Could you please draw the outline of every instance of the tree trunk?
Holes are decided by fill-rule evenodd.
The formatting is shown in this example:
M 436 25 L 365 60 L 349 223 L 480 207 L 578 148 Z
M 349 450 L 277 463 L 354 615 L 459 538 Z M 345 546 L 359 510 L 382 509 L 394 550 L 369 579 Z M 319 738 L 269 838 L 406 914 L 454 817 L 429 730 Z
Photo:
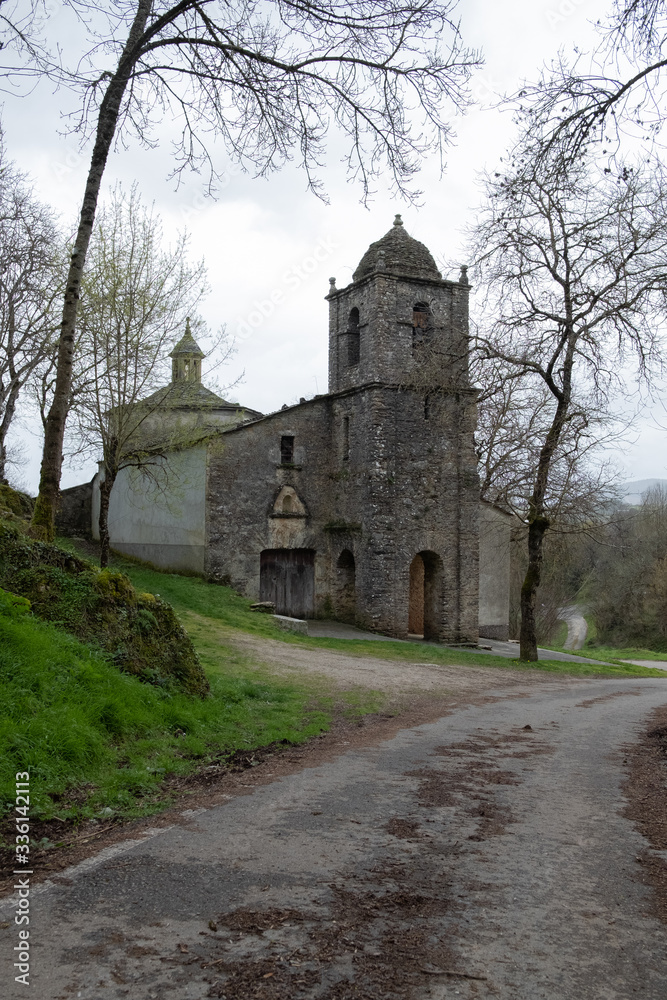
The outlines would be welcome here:
M 110 497 L 115 480 L 116 474 L 112 473 L 107 469 L 105 469 L 105 478 L 100 483 L 100 509 L 98 522 L 100 538 L 100 567 L 105 569 L 108 565 L 110 550 L 110 539 L 108 525 L 108 516 Z
M 0 480 L 5 480 L 6 474 L 6 462 L 7 458 L 6 447 L 6 437 L 12 422 L 20 389 L 20 385 L 18 380 L 14 380 L 11 385 L 2 419 L 0 422 Z
M 94 222 L 101 182 L 119 118 L 121 102 L 134 68 L 140 42 L 152 7 L 152 0 L 138 0 L 136 14 L 115 73 L 111 79 L 101 104 L 92 156 L 84 194 L 76 240 L 72 253 L 66 285 L 58 353 L 56 381 L 53 400 L 46 423 L 39 491 L 31 523 L 31 535 L 52 541 L 54 536 L 56 508 L 59 492 L 63 455 L 63 440 L 71 390 L 76 321 L 81 279 Z
M 562 365 L 562 389 L 558 391 L 552 381 L 550 387 L 558 401 L 551 426 L 540 452 L 533 493 L 529 502 L 528 531 L 528 567 L 521 591 L 520 660 L 535 663 L 538 659 L 535 614 L 537 593 L 540 582 L 543 557 L 543 540 L 550 523 L 545 513 L 545 504 L 552 461 L 570 410 L 572 373 L 575 349 L 578 337 L 575 331 L 570 327 L 565 354 Z M 570 310 L 570 300 L 568 295 L 567 306 Z
M 543 516 L 534 518 L 529 524 L 528 535 L 528 567 L 521 591 L 520 659 L 523 661 L 534 662 L 538 660 L 535 613 L 537 594 L 540 582 L 543 557 L 543 542 L 544 536 L 549 526 L 549 521 Z

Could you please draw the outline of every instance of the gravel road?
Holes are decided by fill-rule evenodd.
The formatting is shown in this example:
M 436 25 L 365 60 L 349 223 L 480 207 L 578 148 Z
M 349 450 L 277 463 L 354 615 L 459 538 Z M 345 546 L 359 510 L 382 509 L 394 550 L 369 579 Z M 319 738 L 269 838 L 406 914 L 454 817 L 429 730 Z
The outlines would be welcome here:
M 623 813 L 624 745 L 635 740 L 651 711 L 667 702 L 667 679 L 583 680 L 573 678 L 487 692 L 436 721 L 402 730 L 381 742 L 358 738 L 326 760 L 282 776 L 269 760 L 248 775 L 247 786 L 222 804 L 181 816 L 178 824 L 112 847 L 34 890 L 31 902 L 31 989 L 12 983 L 13 903 L 0 902 L 2 996 L 94 1000 L 195 1000 L 213 996 L 230 1000 L 376 1000 L 504 997 L 510 1000 L 606 1000 L 635 997 L 663 1000 L 667 993 L 667 927 L 650 913 L 652 897 L 637 859 L 649 846 Z

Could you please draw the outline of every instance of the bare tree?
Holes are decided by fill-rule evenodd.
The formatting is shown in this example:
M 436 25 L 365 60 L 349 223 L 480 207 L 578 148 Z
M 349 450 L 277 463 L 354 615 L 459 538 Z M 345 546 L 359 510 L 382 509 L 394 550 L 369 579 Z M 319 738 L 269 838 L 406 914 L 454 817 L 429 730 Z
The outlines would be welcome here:
M 6 476 L 6 439 L 15 416 L 20 393 L 48 357 L 53 355 L 57 341 L 58 324 L 56 303 L 62 292 L 64 273 L 65 248 L 52 210 L 37 201 L 25 176 L 7 161 L 4 145 L 0 135 L 0 480 Z
M 569 439 L 578 440 L 577 423 L 585 428 L 592 399 L 598 411 L 604 408 L 612 390 L 618 388 L 623 367 L 634 360 L 641 375 L 647 375 L 660 356 L 654 320 L 663 312 L 667 243 L 664 221 L 667 198 L 661 173 L 644 175 L 627 170 L 614 177 L 582 159 L 565 173 L 558 157 L 551 173 L 544 158 L 537 162 L 525 154 L 536 137 L 531 133 L 507 172 L 487 179 L 487 203 L 471 236 L 471 249 L 485 294 L 483 332 L 476 341 L 484 358 L 497 360 L 536 392 L 540 402 L 539 435 L 534 442 L 537 458 L 526 514 L 528 541 L 527 572 L 522 586 L 520 652 L 523 660 L 536 660 L 535 605 L 541 574 L 544 537 L 551 523 L 550 499 L 559 462 Z
M 40 41 L 40 35 L 44 19 L 44 5 L 37 0 L 0 0 L 0 50 L 2 54 L 0 61 L 0 76 L 10 78 L 12 89 L 16 84 L 16 76 L 35 73 L 44 68 L 45 54 Z
M 107 16 L 108 29 L 99 35 L 86 58 L 89 66 L 80 128 L 85 132 L 90 122 L 94 143 L 65 294 L 54 398 L 47 420 L 39 492 L 32 523 L 32 533 L 52 537 L 62 462 L 62 448 L 71 382 L 79 292 L 103 174 L 115 137 L 130 133 L 150 143 L 152 124 L 168 111 L 183 125 L 175 169 L 207 163 L 215 173 L 204 137 L 214 131 L 235 159 L 261 175 L 279 167 L 297 151 L 311 187 L 319 191 L 318 175 L 328 134 L 333 130 L 347 138 L 350 174 L 360 179 L 365 194 L 380 171 L 387 171 L 399 191 L 406 192 L 424 154 L 443 147 L 451 132 L 449 117 L 467 104 L 466 85 L 478 55 L 461 47 L 457 24 L 452 20 L 457 0 L 356 0 L 346 3 L 279 0 L 258 4 L 253 0 L 153 0 L 100 4 L 69 0 L 69 6 L 85 15 Z M 111 53 L 113 66 L 101 69 L 98 60 Z
M 554 157 L 555 152 L 565 163 L 572 163 L 594 140 L 613 161 L 628 139 L 661 144 L 661 135 L 667 116 L 667 3 L 663 0 L 614 0 L 610 15 L 598 23 L 599 43 L 593 54 L 577 53 L 571 61 L 562 53 L 557 63 L 547 69 L 537 83 L 523 88 L 517 98 L 523 110 L 534 116 L 543 139 L 538 155 Z M 543 131 L 543 124 L 547 123 L 546 138 Z
M 471 380 L 479 388 L 477 425 L 475 441 L 479 464 L 481 497 L 523 518 L 529 506 L 540 452 L 540 442 L 544 441 L 553 418 L 553 394 L 541 378 L 495 356 L 488 357 L 484 337 L 472 353 Z M 629 423 L 612 417 L 592 392 L 586 397 L 582 391 L 562 432 L 552 460 L 545 506 L 552 526 L 561 531 L 590 530 L 591 525 L 607 516 L 607 507 L 616 497 L 617 471 L 606 456 L 606 450 L 624 437 Z
M 142 204 L 135 187 L 128 195 L 117 186 L 109 203 L 100 209 L 93 233 L 82 284 L 75 382 L 71 402 L 80 452 L 101 454 L 105 473 L 100 485 L 100 516 L 101 566 L 107 566 L 109 555 L 108 513 L 110 493 L 121 469 L 134 468 L 163 475 L 165 448 L 184 441 L 185 427 L 162 437 L 161 447 L 155 448 L 154 434 L 147 434 L 148 426 L 169 397 L 168 353 L 175 340 L 181 336 L 206 289 L 205 265 L 188 261 L 188 236 L 181 235 L 173 248 L 164 248 L 161 220 Z M 147 399 L 159 386 L 163 388 L 157 399 Z

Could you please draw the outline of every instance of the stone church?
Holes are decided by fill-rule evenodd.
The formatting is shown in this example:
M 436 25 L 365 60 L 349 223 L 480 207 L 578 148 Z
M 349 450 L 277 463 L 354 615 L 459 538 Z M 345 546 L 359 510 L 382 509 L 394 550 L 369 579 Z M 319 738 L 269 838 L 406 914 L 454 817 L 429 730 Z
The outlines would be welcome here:
M 508 637 L 510 516 L 480 500 L 474 438 L 477 393 L 467 377 L 469 285 L 464 267 L 457 281 L 443 279 L 429 250 L 407 233 L 399 215 L 388 233 L 368 248 L 346 288 L 329 281 L 329 392 L 265 416 L 208 396 L 201 385 L 201 352 L 189 331 L 173 351 L 173 384 L 165 389 L 163 419 L 194 416 L 199 433 L 164 457 L 167 486 L 156 492 L 139 471 L 126 469 L 113 484 L 109 520 L 112 547 L 163 568 L 201 573 L 257 600 L 275 602 L 277 613 L 302 618 L 331 617 L 396 637 L 418 635 L 450 643 L 476 642 L 479 636 Z M 81 531 L 81 516 L 95 536 L 98 491 L 95 478 L 92 484 L 63 491 L 62 524 Z M 426 391 L 422 368 L 436 356 L 445 362 L 437 393 Z

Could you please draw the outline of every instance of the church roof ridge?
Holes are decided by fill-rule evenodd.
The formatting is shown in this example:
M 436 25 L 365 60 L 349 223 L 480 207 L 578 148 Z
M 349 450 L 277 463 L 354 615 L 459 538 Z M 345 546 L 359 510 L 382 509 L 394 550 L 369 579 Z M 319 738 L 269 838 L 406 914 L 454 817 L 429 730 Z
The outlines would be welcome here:
M 377 271 L 389 272 L 405 276 L 442 280 L 442 276 L 431 253 L 425 245 L 408 234 L 404 227 L 401 215 L 397 214 L 390 230 L 379 240 L 371 244 L 363 256 L 353 275 L 353 281 L 356 282 Z

